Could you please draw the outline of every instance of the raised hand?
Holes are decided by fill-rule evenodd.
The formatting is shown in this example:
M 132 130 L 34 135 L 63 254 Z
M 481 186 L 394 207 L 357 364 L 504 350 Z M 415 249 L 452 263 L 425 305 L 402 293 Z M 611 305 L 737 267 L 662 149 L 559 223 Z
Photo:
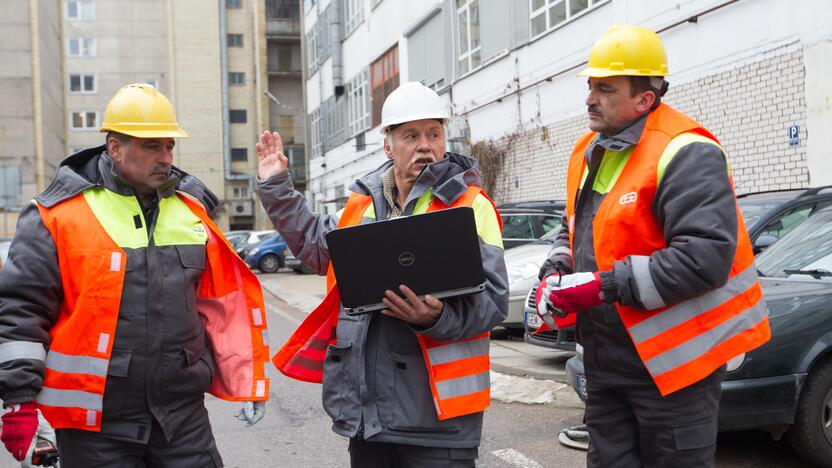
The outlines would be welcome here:
M 266 179 L 272 176 L 288 171 L 288 158 L 284 155 L 282 138 L 278 132 L 274 132 L 264 131 L 259 138 L 259 143 L 256 144 L 256 152 L 259 160 L 258 175 L 260 179 Z

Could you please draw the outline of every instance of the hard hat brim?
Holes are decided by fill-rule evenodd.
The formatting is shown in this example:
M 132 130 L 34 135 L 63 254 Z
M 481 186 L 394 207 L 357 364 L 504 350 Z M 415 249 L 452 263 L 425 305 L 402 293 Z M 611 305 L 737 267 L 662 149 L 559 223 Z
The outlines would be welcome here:
M 117 125 L 111 126 L 102 126 L 99 130 L 101 133 L 110 131 L 138 138 L 188 138 L 189 136 L 185 131 L 178 127 L 167 129 L 145 129 L 125 128 Z M 135 125 L 131 125 L 128 127 L 135 127 Z
M 615 70 L 607 68 L 601 68 L 587 67 L 576 75 L 580 77 L 592 77 L 601 78 L 615 76 L 657 76 L 659 77 L 670 76 L 670 73 L 663 73 L 658 70 L 645 70 L 629 69 Z
M 435 120 L 440 119 L 443 121 L 443 125 L 447 124 L 449 117 L 447 113 L 426 113 L 428 114 L 423 114 L 407 116 L 407 118 L 403 118 L 391 119 L 390 121 L 382 122 L 380 129 L 380 134 L 387 134 L 388 130 L 390 126 L 399 125 L 409 122 L 424 120 Z

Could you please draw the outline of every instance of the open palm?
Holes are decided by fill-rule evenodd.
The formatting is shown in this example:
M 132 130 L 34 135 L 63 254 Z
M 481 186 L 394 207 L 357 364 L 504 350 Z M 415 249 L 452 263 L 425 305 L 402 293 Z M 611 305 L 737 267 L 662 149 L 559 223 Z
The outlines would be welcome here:
M 281 136 L 278 132 L 274 132 L 264 131 L 260 136 L 255 148 L 259 160 L 258 175 L 262 181 L 272 176 L 286 172 L 288 169 L 288 159 L 283 152 L 284 147 Z

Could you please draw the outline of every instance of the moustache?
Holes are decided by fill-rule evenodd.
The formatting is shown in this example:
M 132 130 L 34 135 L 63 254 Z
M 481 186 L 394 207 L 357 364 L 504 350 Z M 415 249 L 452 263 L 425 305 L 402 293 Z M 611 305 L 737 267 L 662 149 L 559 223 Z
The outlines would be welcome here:
M 154 166 L 152 170 L 152 174 L 154 175 L 158 174 L 165 175 L 166 177 L 170 175 L 172 169 L 168 166 Z
M 430 164 L 436 162 L 436 157 L 432 153 L 428 152 L 417 152 L 410 162 L 411 165 L 420 163 L 425 164 Z
M 592 113 L 600 115 L 602 114 L 597 106 L 589 106 L 587 110 L 588 113 Z

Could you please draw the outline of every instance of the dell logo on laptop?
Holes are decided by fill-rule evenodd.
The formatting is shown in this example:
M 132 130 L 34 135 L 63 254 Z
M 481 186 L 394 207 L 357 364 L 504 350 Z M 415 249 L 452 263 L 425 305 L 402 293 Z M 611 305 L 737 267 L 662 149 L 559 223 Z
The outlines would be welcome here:
M 408 266 L 412 265 L 415 261 L 415 257 L 412 253 L 408 252 L 404 252 L 399 255 L 398 260 L 400 265 L 404 266 Z

